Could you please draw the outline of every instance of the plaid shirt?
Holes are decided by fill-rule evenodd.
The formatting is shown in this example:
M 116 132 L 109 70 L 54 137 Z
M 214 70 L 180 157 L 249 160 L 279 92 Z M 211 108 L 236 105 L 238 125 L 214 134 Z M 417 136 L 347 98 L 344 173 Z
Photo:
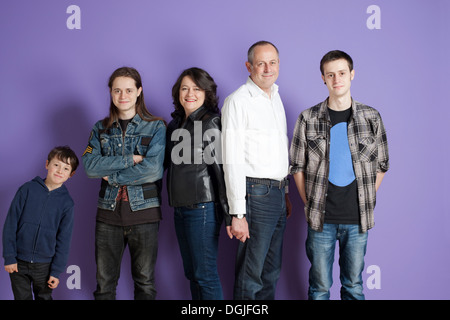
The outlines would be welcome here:
M 290 173 L 304 172 L 306 195 L 305 213 L 308 224 L 313 230 L 322 231 L 324 221 L 329 171 L 330 134 L 331 124 L 328 111 L 328 99 L 317 105 L 302 112 L 299 116 L 296 123 L 290 150 L 291 169 Z M 365 232 L 374 226 L 374 209 L 376 201 L 376 189 L 375 185 L 377 172 L 386 172 L 389 167 L 388 145 L 385 129 L 380 114 L 375 109 L 352 100 L 352 115 L 348 124 L 348 139 L 357 185 L 361 232 Z

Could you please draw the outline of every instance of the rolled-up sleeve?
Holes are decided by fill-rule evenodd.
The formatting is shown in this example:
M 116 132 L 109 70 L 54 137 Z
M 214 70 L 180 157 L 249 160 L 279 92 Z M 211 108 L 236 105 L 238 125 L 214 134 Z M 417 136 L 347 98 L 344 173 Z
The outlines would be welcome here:
M 306 164 L 306 158 L 307 144 L 305 130 L 305 122 L 304 118 L 302 114 L 300 114 L 296 122 L 291 143 L 290 150 L 290 164 L 291 162 L 290 170 L 290 174 L 292 175 L 298 172 L 304 171 Z
M 377 171 L 380 172 L 387 172 L 389 168 L 389 156 L 387 136 L 386 132 L 385 127 L 381 118 L 381 116 L 379 116 L 379 123 L 376 137 L 377 141 L 378 152 L 378 156 Z

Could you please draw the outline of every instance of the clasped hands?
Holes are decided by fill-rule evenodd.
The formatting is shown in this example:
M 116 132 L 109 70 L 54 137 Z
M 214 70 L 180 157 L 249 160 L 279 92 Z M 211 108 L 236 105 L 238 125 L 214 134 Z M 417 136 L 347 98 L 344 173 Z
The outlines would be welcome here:
M 230 239 L 234 237 L 240 241 L 244 243 L 248 238 L 250 238 L 249 232 L 248 225 L 246 218 L 244 217 L 240 219 L 233 217 L 231 226 L 226 226 L 227 233 Z
M 227 233 L 230 239 L 234 237 L 240 241 L 244 243 L 246 240 L 250 238 L 249 230 L 247 221 L 245 217 L 245 216 L 241 219 L 236 218 L 238 217 L 233 217 L 231 226 L 226 226 Z M 286 217 L 289 218 L 291 214 L 292 210 L 292 207 L 288 194 L 285 194 L 286 206 Z

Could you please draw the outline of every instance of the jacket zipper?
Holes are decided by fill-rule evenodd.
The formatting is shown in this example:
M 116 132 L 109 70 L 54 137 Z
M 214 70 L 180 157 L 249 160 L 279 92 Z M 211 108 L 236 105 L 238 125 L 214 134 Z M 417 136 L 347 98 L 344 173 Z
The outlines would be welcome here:
M 47 193 L 47 198 L 42 207 L 39 219 L 39 221 L 36 233 L 35 234 L 33 245 L 32 257 L 31 258 L 31 263 L 34 263 L 34 258 L 36 251 L 37 242 L 38 236 L 40 232 L 42 220 L 45 210 L 46 205 L 50 196 L 50 192 Z

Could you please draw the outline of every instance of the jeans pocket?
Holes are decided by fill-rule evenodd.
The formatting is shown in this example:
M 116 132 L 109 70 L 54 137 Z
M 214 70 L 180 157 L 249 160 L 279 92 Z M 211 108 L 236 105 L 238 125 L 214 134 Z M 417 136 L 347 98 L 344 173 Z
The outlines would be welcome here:
M 263 197 L 267 196 L 270 192 L 270 187 L 266 185 L 260 184 L 258 184 L 254 183 L 256 184 L 251 184 L 248 189 L 248 196 L 251 197 Z

